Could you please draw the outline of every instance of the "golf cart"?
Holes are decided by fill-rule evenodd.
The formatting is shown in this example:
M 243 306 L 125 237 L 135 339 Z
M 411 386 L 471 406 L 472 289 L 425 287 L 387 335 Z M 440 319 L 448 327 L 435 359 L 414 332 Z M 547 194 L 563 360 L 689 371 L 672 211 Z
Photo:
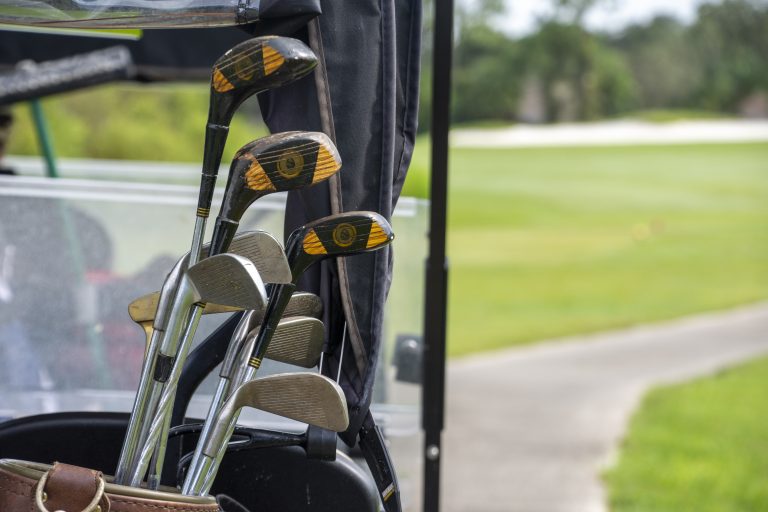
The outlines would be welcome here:
M 380 498 L 387 510 L 394 510 L 402 488 L 404 510 L 416 510 L 420 490 L 416 383 L 427 377 L 424 393 L 426 438 L 424 509 L 437 511 L 436 476 L 439 469 L 445 291 L 444 254 L 433 245 L 444 243 L 444 228 L 436 230 L 433 216 L 427 310 L 434 333 L 424 349 L 420 343 L 420 299 L 425 246 L 426 204 L 404 198 L 395 206 L 410 157 L 415 130 L 420 24 L 420 2 L 397 2 L 392 11 L 365 18 L 365 3 L 324 3 L 324 15 L 314 19 L 316 2 L 305 2 L 306 10 L 249 27 L 250 33 L 234 28 L 149 31 L 140 40 L 121 41 L 123 65 L 106 66 L 119 78 L 145 81 L 209 79 L 212 62 L 232 45 L 264 32 L 297 36 L 323 57 L 315 75 L 260 96 L 261 111 L 271 131 L 312 130 L 333 134 L 347 170 L 335 183 L 258 201 L 240 222 L 241 231 L 257 228 L 284 234 L 312 219 L 344 209 L 371 209 L 391 218 L 400 243 L 387 313 L 383 312 L 392 259 L 381 255 L 356 257 L 339 266 L 327 262 L 309 272 L 300 286 L 323 297 L 327 343 L 321 372 L 337 381 L 345 392 L 351 426 L 339 437 L 310 429 L 301 440 L 302 426 L 260 413 L 241 417 L 242 422 L 266 430 L 294 434 L 295 447 L 285 438 L 246 446 L 254 431 L 239 432 L 243 441 L 226 454 L 213 490 L 233 497 L 252 510 L 376 510 Z M 1 219 L 22 219 L 7 236 L 26 267 L 55 273 L 55 277 L 25 270 L 14 274 L 35 281 L 24 300 L 13 297 L 20 312 L 11 314 L 5 344 L 13 348 L 13 374 L 22 376 L 4 385 L 2 415 L 15 418 L 0 424 L 0 457 L 45 462 L 56 460 L 113 473 L 124 437 L 138 372 L 145 344 L 123 314 L 131 299 L 159 287 L 173 260 L 185 251 L 188 214 L 196 202 L 190 172 L 177 166 L 149 171 L 146 167 L 115 163 L 95 169 L 84 162 L 59 165 L 50 157 L 46 174 L 73 179 L 55 180 L 39 176 L 44 170 L 27 160 L 12 161 L 22 175 L 2 179 L 0 192 L 4 197 Z M 197 348 L 190 354 L 180 380 L 172 424 L 180 426 L 169 444 L 162 476 L 164 484 L 177 485 L 178 461 L 195 446 L 195 433 L 184 433 L 184 418 L 203 417 L 214 385 L 204 380 L 221 361 L 236 321 L 210 317 L 201 319 Z M 9 31 L 0 33 L 8 66 L 22 60 L 49 61 L 114 45 L 114 40 Z M 361 48 L 348 20 L 360 18 L 377 44 Z M 285 368 L 265 364 L 259 375 L 281 374 Z M 204 39 L 207 51 L 190 55 L 189 48 Z M 380 433 L 383 428 L 395 464 L 391 464 Z M 349 92 L 380 91 L 373 103 L 367 95 Z M 150 182 L 136 183 L 136 175 L 151 176 Z M 42 88 L 22 99 L 39 98 Z M 425 352 L 424 376 L 418 357 Z M 392 466 L 396 468 L 401 481 L 398 487 Z M 350 73 L 350 60 L 360 68 Z M 435 152 L 446 148 L 436 141 Z

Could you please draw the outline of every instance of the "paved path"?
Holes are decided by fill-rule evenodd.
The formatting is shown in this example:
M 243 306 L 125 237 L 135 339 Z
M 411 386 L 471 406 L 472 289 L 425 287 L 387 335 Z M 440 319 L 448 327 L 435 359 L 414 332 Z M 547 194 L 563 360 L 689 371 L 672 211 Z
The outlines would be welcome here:
M 613 459 L 630 417 L 643 395 L 653 385 L 692 379 L 768 351 L 768 303 L 717 314 L 690 318 L 665 324 L 573 339 L 460 360 L 448 364 L 447 423 L 444 440 L 443 511 L 448 512 L 605 512 L 605 492 L 597 475 Z

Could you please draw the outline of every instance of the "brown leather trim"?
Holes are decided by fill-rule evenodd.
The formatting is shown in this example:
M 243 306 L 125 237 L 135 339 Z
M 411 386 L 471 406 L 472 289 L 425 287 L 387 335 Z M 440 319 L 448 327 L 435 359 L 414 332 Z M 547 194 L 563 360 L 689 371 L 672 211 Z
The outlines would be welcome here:
M 74 511 L 87 511 L 91 503 L 99 491 L 100 483 L 103 489 L 102 476 L 101 472 L 57 462 L 48 473 L 48 477 L 43 490 L 47 495 L 47 500 L 44 504 L 49 511 L 59 510 Z M 108 500 L 100 499 L 99 503 L 102 507 L 102 512 L 108 512 L 109 508 Z
M 148 499 L 111 493 L 107 493 L 99 504 L 105 512 L 219 512 L 219 506 L 213 502 L 202 504 L 195 504 L 174 502 L 175 495 L 171 493 L 153 493 L 168 499 Z M 16 465 L 25 463 L 13 461 L 15 465 L 0 467 L 0 512 L 38 512 L 34 502 L 34 496 L 38 480 L 12 472 Z M 64 493 L 68 499 L 72 497 L 68 491 L 63 491 L 64 487 L 58 486 L 64 481 L 57 477 L 63 475 L 74 479 L 74 485 L 78 487 L 78 492 L 84 497 L 86 491 L 93 482 L 91 478 L 100 473 L 82 468 L 73 468 L 75 470 L 52 472 L 46 485 L 46 491 L 59 494 Z M 56 503 L 52 495 L 46 504 L 50 510 L 57 510 Z M 73 505 L 67 504 L 65 510 L 81 510 L 71 508 Z M 94 494 L 89 494 L 87 503 L 93 498 Z M 30 464 L 31 467 L 39 467 L 42 465 Z M 55 487 L 50 488 L 52 481 Z M 113 488 L 118 486 L 107 486 Z

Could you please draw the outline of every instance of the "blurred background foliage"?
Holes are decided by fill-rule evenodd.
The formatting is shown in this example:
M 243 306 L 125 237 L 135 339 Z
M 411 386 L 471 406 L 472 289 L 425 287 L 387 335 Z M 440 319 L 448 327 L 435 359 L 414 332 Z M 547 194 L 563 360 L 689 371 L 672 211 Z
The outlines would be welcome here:
M 552 0 L 551 15 L 541 18 L 535 31 L 517 39 L 498 28 L 497 20 L 508 15 L 503 0 L 477 0 L 469 6 L 459 2 L 456 24 L 453 111 L 453 122 L 474 125 L 583 121 L 629 116 L 660 122 L 677 118 L 721 116 L 768 117 L 768 3 L 764 0 L 728 0 L 700 5 L 695 20 L 687 24 L 664 15 L 611 33 L 589 32 L 582 23 L 586 14 L 603 0 Z M 58 155 L 76 157 L 196 162 L 200 160 L 204 122 L 207 111 L 207 85 L 194 84 L 181 87 L 124 85 L 102 87 L 48 99 L 44 103 L 53 127 Z M 260 121 L 256 100 L 248 101 L 245 115 L 235 117 L 228 153 L 247 141 L 266 132 Z M 37 144 L 25 106 L 17 106 L 17 124 L 9 149 L 12 154 L 38 154 Z M 425 22 L 420 131 L 429 130 L 430 103 L 431 19 Z M 425 195 L 424 178 L 414 178 L 408 193 Z M 431 0 L 425 3 L 425 13 L 431 13 Z
M 477 0 L 470 9 L 458 9 L 457 16 L 453 120 L 458 123 L 525 122 L 583 121 L 630 115 L 647 110 L 680 111 L 683 118 L 691 111 L 718 114 L 764 117 L 768 111 L 768 5 L 764 0 L 728 0 L 700 5 L 695 21 L 689 25 L 670 17 L 659 16 L 647 22 L 631 25 L 616 33 L 592 33 L 583 26 L 584 15 L 601 0 L 555 0 L 552 15 L 541 20 L 537 31 L 520 38 L 514 38 L 497 27 L 494 21 L 507 14 L 503 2 L 496 0 Z M 428 108 L 422 108 L 421 130 L 428 130 Z M 422 90 L 422 105 L 428 106 L 429 89 Z

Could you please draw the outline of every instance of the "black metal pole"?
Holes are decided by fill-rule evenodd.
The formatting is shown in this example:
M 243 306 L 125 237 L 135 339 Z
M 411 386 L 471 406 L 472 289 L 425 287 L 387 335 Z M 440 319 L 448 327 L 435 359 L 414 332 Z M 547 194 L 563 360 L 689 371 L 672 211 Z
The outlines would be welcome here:
M 424 330 L 424 362 L 422 404 L 422 422 L 425 433 L 424 456 L 424 512 L 440 512 L 439 500 L 440 495 L 441 438 L 444 420 L 446 341 L 447 286 L 448 268 L 446 249 L 448 145 L 450 118 L 450 98 L 453 37 L 453 0 L 434 0 L 435 10 L 431 132 L 432 152 L 429 252 L 427 259 Z

